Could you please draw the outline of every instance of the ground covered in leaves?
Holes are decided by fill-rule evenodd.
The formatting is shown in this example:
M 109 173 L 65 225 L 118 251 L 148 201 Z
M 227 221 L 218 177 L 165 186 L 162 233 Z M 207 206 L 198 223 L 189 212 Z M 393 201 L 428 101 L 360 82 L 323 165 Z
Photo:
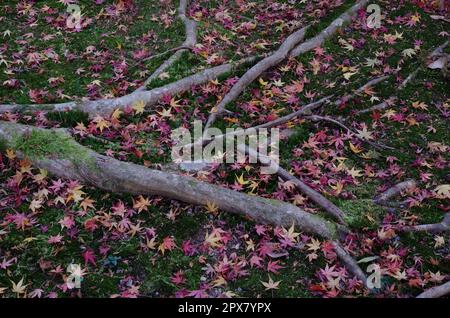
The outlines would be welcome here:
M 328 123 L 297 119 L 282 127 L 290 130 L 281 150 L 281 165 L 345 211 L 353 231 L 345 239 L 345 247 L 365 268 L 376 262 L 382 270 L 382 288 L 369 291 L 341 266 L 330 243 L 290 228 L 272 227 L 221 212 L 212 204 L 200 207 L 155 197 L 131 196 L 99 191 L 74 181 L 59 180 L 17 158 L 13 150 L 0 148 L 0 296 L 9 297 L 239 297 L 341 297 L 345 296 L 408 297 L 448 280 L 450 273 L 449 234 L 397 233 L 397 226 L 440 222 L 449 208 L 450 188 L 448 132 L 449 102 L 448 72 L 426 68 L 426 55 L 448 39 L 448 22 L 431 18 L 439 13 L 429 1 L 378 1 L 383 16 L 381 29 L 371 29 L 366 26 L 367 13 L 361 10 L 355 20 L 320 47 L 269 70 L 228 107 L 231 112 L 215 123 L 216 127 L 250 127 L 285 115 L 331 93 L 336 101 L 378 76 L 389 75 L 386 80 L 350 98 L 326 105 L 319 112 L 343 120 L 358 136 Z M 4 1 L 0 5 L 0 103 L 45 103 L 85 98 L 94 99 L 125 95 L 138 87 L 171 54 L 160 54 L 184 42 L 183 27 L 176 14 L 177 1 L 102 0 L 68 1 L 24 1 Z M 311 23 L 308 38 L 321 31 L 354 1 L 214 1 L 192 0 L 187 15 L 199 22 L 199 44 L 148 86 L 156 87 L 181 78 L 203 68 L 275 49 L 293 30 Z M 206 121 L 211 110 L 245 70 L 245 67 L 178 96 L 166 96 L 153 110 L 145 110 L 140 102 L 107 118 L 98 116 L 92 119 L 81 113 L 33 114 L 4 114 L 2 119 L 40 126 L 69 128 L 78 141 L 105 155 L 155 168 L 170 162 L 171 130 L 183 126 L 190 129 L 195 119 Z M 216 165 L 193 176 L 239 191 L 291 202 L 311 213 L 324 214 L 289 182 L 282 181 L 274 175 L 261 175 L 257 164 Z M 388 208 L 373 204 L 372 198 L 396 183 L 412 178 L 419 184 L 397 200 L 402 203 Z M 66 150 L 57 141 L 47 144 L 34 135 L 18 149 L 38 154 Z M 80 30 L 67 30 L 65 4 L 80 3 L 84 16 Z M 82 288 L 74 289 L 66 283 L 69 264 L 81 264 Z M 389 108 L 361 115 L 356 112 L 388 99 Z M 402 91 L 395 88 L 416 69 L 418 75 Z M 361 140 L 377 141 L 394 149 L 375 149 Z

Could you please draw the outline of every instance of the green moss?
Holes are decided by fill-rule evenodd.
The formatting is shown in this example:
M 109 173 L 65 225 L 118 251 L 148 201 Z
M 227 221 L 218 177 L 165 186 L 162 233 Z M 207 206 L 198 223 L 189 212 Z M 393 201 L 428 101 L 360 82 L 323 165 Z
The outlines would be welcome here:
M 7 148 L 7 144 L 4 140 L 0 139 L 0 151 L 1 153 L 5 152 L 8 147 Z
M 382 208 L 374 204 L 371 199 L 361 199 L 357 200 L 347 200 L 338 202 L 338 206 L 344 211 L 345 215 L 345 220 L 351 228 L 376 228 L 380 221 L 382 214 Z
M 42 130 L 34 130 L 29 133 L 14 137 L 12 143 L 14 149 L 20 151 L 27 157 L 31 159 L 56 158 L 69 160 L 76 164 L 82 162 L 95 164 L 94 159 L 90 158 L 87 150 L 76 142 L 69 136 L 61 132 Z
M 87 125 L 89 122 L 88 114 L 78 110 L 72 110 L 74 111 L 62 112 L 50 112 L 46 114 L 47 119 L 58 122 L 59 123 L 61 127 L 66 127 L 66 128 L 75 126 L 79 123 L 83 123 Z

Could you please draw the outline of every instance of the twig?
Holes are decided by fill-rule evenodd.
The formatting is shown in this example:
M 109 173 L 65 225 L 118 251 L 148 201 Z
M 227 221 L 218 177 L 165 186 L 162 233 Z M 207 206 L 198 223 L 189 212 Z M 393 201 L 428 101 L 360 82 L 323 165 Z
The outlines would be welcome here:
M 385 149 L 394 150 L 396 149 L 382 144 L 376 143 L 361 137 L 355 132 L 351 129 L 339 121 L 335 119 L 329 118 L 331 117 L 326 117 L 315 115 L 310 115 L 312 116 L 308 116 L 304 117 L 315 121 L 326 121 L 334 124 L 346 130 L 350 133 L 355 137 L 363 142 L 368 144 L 377 149 Z

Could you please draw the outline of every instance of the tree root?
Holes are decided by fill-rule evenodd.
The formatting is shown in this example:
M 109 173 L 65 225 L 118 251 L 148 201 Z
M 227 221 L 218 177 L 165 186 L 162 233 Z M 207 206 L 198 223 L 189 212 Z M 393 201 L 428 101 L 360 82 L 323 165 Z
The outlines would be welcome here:
M 258 57 L 248 57 L 235 62 L 223 64 L 215 67 L 209 68 L 197 73 L 172 83 L 151 90 L 137 91 L 121 97 L 109 99 L 104 99 L 89 101 L 76 101 L 52 104 L 18 104 L 0 105 L 0 113 L 29 112 L 37 111 L 58 112 L 77 110 L 88 114 L 91 118 L 100 115 L 106 117 L 113 113 L 117 109 L 123 109 L 138 102 L 143 102 L 147 107 L 156 104 L 163 96 L 170 95 L 175 95 L 187 91 L 193 86 L 202 84 L 215 79 L 220 76 L 229 73 L 238 66 L 255 61 Z
M 350 133 L 355 137 L 361 141 L 368 144 L 373 147 L 379 150 L 384 149 L 394 150 L 396 149 L 382 144 L 376 143 L 361 137 L 355 132 L 351 129 L 339 121 L 335 119 L 329 117 L 325 117 L 316 115 L 311 115 L 311 116 L 304 117 L 310 119 L 313 121 L 324 121 L 332 123 L 346 130 Z
M 447 213 L 444 217 L 442 222 L 438 223 L 430 224 L 424 224 L 412 226 L 404 226 L 398 229 L 399 231 L 404 232 L 422 232 L 437 233 L 450 231 L 450 213 Z
M 388 189 L 379 195 L 374 198 L 374 202 L 377 204 L 383 205 L 383 203 L 387 202 L 392 198 L 399 195 L 402 192 L 412 188 L 416 187 L 417 184 L 415 180 L 410 179 L 399 183 Z
M 187 17 L 186 12 L 189 0 L 180 0 L 178 11 L 178 16 L 180 20 L 184 23 L 185 28 L 186 38 L 182 45 L 172 50 L 176 52 L 154 71 L 152 75 L 144 82 L 142 86 L 135 91 L 141 91 L 145 90 L 147 85 L 155 79 L 159 77 L 162 73 L 177 61 L 181 58 L 182 54 L 187 51 L 193 49 L 197 42 L 197 23 Z M 156 57 L 154 56 L 150 57 L 145 60 Z M 160 55 L 168 53 L 169 52 L 165 52 Z
M 55 129 L 51 130 L 24 125 L 15 123 L 0 121 L 0 139 L 6 146 L 14 149 L 17 145 L 17 140 L 26 141 L 32 133 L 41 134 L 49 137 L 49 141 L 55 138 L 65 138 L 74 153 L 50 154 L 31 156 L 23 149 L 15 149 L 19 158 L 26 158 L 36 167 L 47 170 L 51 174 L 64 179 L 75 179 L 103 190 L 119 193 L 127 193 L 135 195 L 158 195 L 192 204 L 201 205 L 211 203 L 224 211 L 248 217 L 258 222 L 288 227 L 294 224 L 301 230 L 334 242 L 337 254 L 345 266 L 366 285 L 365 275 L 354 260 L 337 242 L 338 232 L 343 228 L 316 215 L 310 214 L 295 206 L 285 202 L 249 195 L 218 186 L 203 182 L 191 177 L 146 168 L 142 166 L 101 155 L 79 144 L 63 131 Z
M 450 281 L 439 286 L 433 287 L 425 291 L 417 296 L 416 298 L 438 298 L 449 294 L 450 292 Z
M 309 51 L 323 44 L 326 40 L 332 36 L 345 24 L 351 21 L 351 20 L 356 14 L 359 10 L 366 6 L 369 1 L 367 0 L 360 0 L 354 5 L 336 19 L 326 28 L 317 35 L 311 39 L 299 45 L 291 51 L 290 56 L 292 57 L 296 57 Z
M 282 179 L 286 181 L 291 181 L 296 187 L 299 191 L 303 193 L 312 201 L 322 208 L 329 214 L 336 219 L 343 225 L 346 223 L 344 219 L 345 215 L 340 209 L 327 199 L 319 193 L 308 186 L 297 178 L 281 167 L 273 160 L 269 157 L 262 154 L 251 148 L 247 147 L 240 145 L 242 146 L 238 146 L 238 151 L 244 154 L 247 154 L 248 156 L 257 160 L 264 166 L 270 167 L 272 171 L 276 171 L 276 174 Z
M 307 26 L 291 34 L 274 53 L 263 59 L 247 71 L 231 89 L 223 98 L 218 105 L 214 108 L 209 117 L 205 126 L 205 129 L 209 128 L 215 121 L 217 117 L 222 115 L 227 105 L 238 97 L 244 89 L 263 73 L 263 72 L 272 67 L 277 65 L 287 57 L 289 53 L 297 44 L 303 40 L 307 29 Z
M 385 80 L 390 77 L 387 75 L 383 76 L 382 76 L 372 79 L 357 89 L 352 93 L 344 96 L 335 101 L 335 105 L 338 106 L 344 102 L 346 102 L 365 91 L 366 89 L 375 85 Z

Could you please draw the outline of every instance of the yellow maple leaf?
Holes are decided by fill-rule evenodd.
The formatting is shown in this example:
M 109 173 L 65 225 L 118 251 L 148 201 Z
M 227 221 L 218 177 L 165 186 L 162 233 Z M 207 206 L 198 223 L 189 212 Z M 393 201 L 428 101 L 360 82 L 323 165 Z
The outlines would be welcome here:
M 6 157 L 10 160 L 12 161 L 13 160 L 16 158 L 16 154 L 15 154 L 14 150 L 10 149 L 7 149 L 6 152 Z
M 27 285 L 23 285 L 23 278 L 24 280 L 23 276 L 22 279 L 16 284 L 15 282 L 11 281 L 12 285 L 12 292 L 16 293 L 19 297 L 20 294 L 24 294 L 26 291 L 26 289 Z
M 268 85 L 268 82 L 264 81 L 262 78 L 258 78 L 260 79 L 258 80 L 261 86 L 264 87 Z
M 209 202 L 209 200 L 206 204 L 206 209 L 208 213 L 216 213 L 218 210 L 218 206 L 213 202 Z
M 240 175 L 242 176 L 236 176 L 236 181 L 241 185 L 245 185 L 249 183 L 249 181 L 244 180 L 243 174 Z
M 116 109 L 115 109 L 111 116 L 112 119 L 118 120 L 123 113 L 123 111 L 118 108 Z
M 145 104 L 144 101 L 137 101 L 137 102 L 133 104 L 132 108 L 135 112 L 135 114 L 140 114 L 144 113 L 145 108 Z
M 205 243 L 211 247 L 215 248 L 216 247 L 220 246 L 220 244 L 219 243 L 222 238 L 219 232 L 217 231 L 212 231 L 210 235 L 208 232 L 206 232 L 205 237 Z
M 358 146 L 353 145 L 352 142 L 349 142 L 350 148 L 351 149 L 353 153 L 357 154 L 363 151 L 363 149 Z

